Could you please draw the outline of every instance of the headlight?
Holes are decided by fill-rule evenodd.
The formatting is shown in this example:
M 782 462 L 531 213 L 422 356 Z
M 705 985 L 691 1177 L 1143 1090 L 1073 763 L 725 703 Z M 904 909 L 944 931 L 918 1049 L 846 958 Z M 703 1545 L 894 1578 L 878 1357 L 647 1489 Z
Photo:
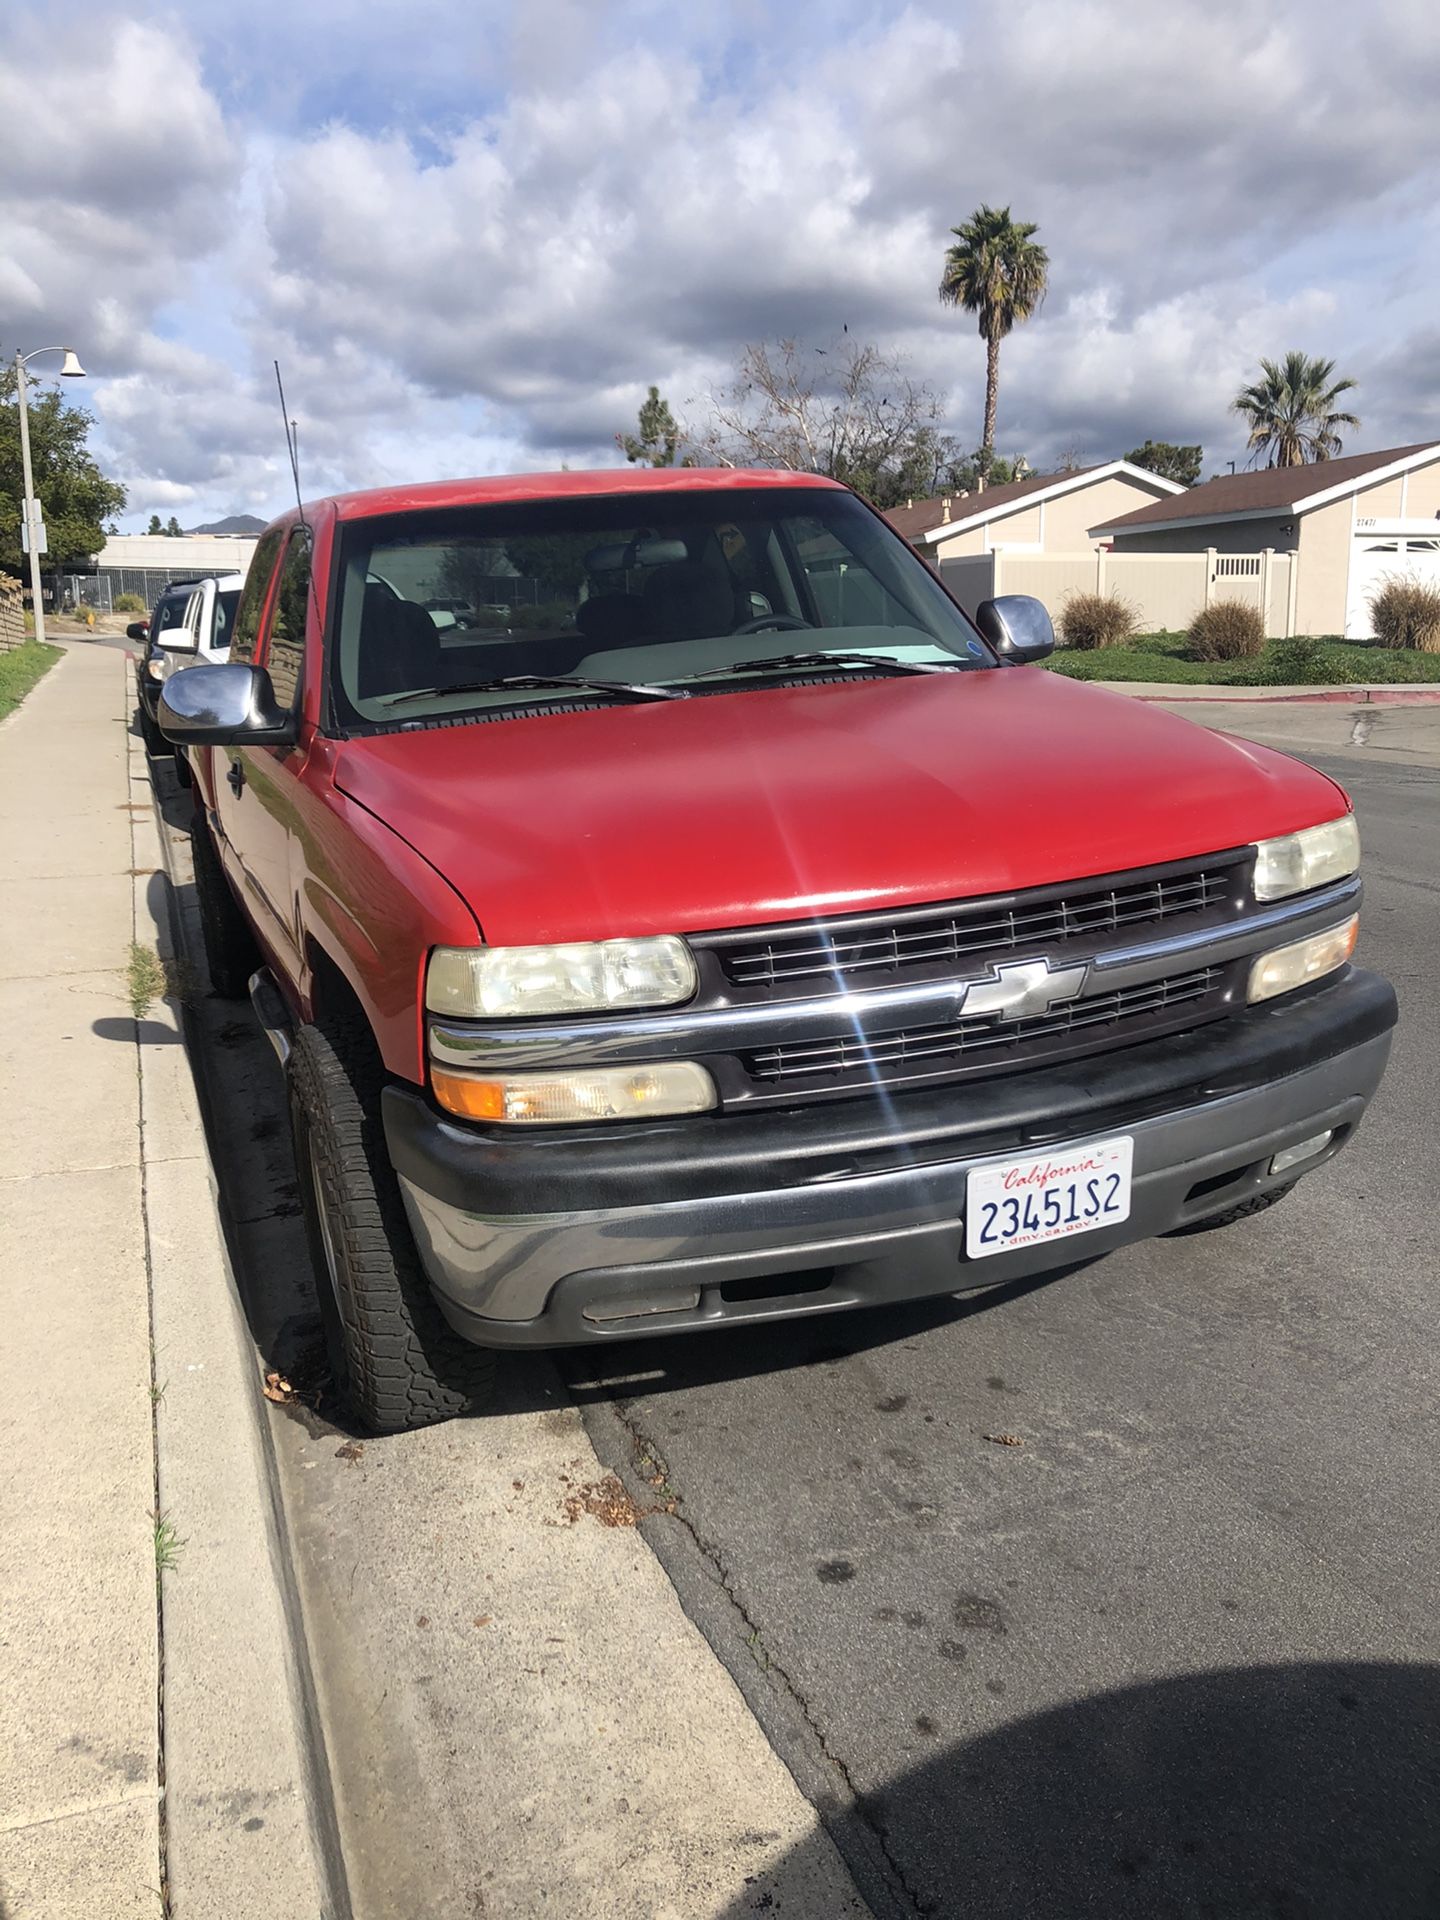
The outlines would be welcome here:
M 1352 813 L 1332 821 L 1286 836 L 1259 842 L 1252 886 L 1257 900 L 1271 901 L 1303 892 L 1356 872 L 1360 859 L 1358 828 Z
M 517 1017 L 657 1007 L 678 1003 L 694 995 L 698 978 L 694 960 L 685 942 L 673 935 L 546 946 L 435 949 L 431 957 L 426 981 L 426 1004 L 429 1011 L 465 1017 Z
M 149 677 L 160 682 L 165 677 L 163 660 L 152 657 L 146 661 L 146 672 Z
M 468 1119 L 509 1124 L 563 1124 L 649 1118 L 706 1111 L 716 1106 L 716 1091 L 709 1073 L 695 1062 L 662 1062 L 652 1066 L 585 1069 L 572 1072 L 531 1072 L 478 1077 L 457 1075 L 432 1067 L 432 1082 L 438 1102 L 449 1111 Z
M 1349 959 L 1354 950 L 1358 933 L 1358 916 L 1352 916 L 1342 925 L 1259 956 L 1251 965 L 1246 999 L 1252 1004 L 1289 992 L 1335 971 Z

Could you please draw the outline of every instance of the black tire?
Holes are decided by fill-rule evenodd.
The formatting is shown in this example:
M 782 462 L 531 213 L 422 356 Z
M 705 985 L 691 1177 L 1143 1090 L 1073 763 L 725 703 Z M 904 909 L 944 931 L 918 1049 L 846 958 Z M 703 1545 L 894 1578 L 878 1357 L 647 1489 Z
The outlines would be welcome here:
M 1297 1182 L 1290 1182 L 1284 1185 L 1256 1195 L 1221 1212 L 1174 1229 L 1169 1237 L 1177 1237 L 1197 1234 L 1226 1227 L 1264 1212 L 1287 1196 Z
M 304 1025 L 295 1035 L 289 1066 L 290 1105 L 297 1166 L 330 1363 L 339 1394 L 358 1421 L 375 1434 L 423 1427 L 481 1406 L 493 1391 L 498 1356 L 463 1339 L 450 1328 L 433 1299 L 412 1238 L 395 1174 L 387 1157 L 379 1097 L 386 1076 L 370 1035 L 357 1024 L 334 1031 Z
M 141 701 L 138 708 L 138 714 L 142 739 L 148 754 L 154 757 L 166 757 L 173 750 Z
M 188 757 L 184 750 L 172 747 L 174 759 L 174 769 L 178 785 L 181 789 L 188 790 L 193 787 L 193 775 L 189 764 Z
M 206 819 L 198 808 L 191 827 L 193 872 L 208 974 L 213 992 L 222 999 L 246 999 L 249 979 L 262 962 L 257 943 L 227 882 Z

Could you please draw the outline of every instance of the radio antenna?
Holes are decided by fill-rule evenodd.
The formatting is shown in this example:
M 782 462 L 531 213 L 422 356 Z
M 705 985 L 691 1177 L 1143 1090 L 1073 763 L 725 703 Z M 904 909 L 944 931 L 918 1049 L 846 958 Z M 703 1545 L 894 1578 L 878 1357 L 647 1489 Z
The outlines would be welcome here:
M 278 359 L 273 362 L 275 372 L 287 447 L 301 524 L 305 524 L 303 503 L 298 464 L 298 434 L 296 422 L 288 414 L 280 367 Z

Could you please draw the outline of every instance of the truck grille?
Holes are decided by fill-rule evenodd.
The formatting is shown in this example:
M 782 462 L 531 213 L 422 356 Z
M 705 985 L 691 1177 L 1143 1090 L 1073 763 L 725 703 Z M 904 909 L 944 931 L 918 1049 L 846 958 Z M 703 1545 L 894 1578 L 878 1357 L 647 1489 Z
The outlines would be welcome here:
M 1007 1021 L 984 1015 L 942 1023 L 767 1046 L 741 1056 L 746 1073 L 759 1088 L 794 1082 L 797 1094 L 901 1081 L 935 1074 L 982 1070 L 995 1072 L 1150 1037 L 1161 1031 L 1190 1026 L 1230 1010 L 1229 968 L 1208 966 L 1085 997 L 1041 1015 Z
M 1238 907 L 1247 865 L 1243 854 L 1172 867 L 897 914 L 861 916 L 828 924 L 816 922 L 701 939 L 697 944 L 713 946 L 724 976 L 747 1000 L 782 995 L 790 989 L 805 993 L 873 988 L 890 980 L 946 974 L 979 957 L 1042 949 L 1052 954 L 1072 940 L 1094 940 L 1160 924 L 1220 922 Z

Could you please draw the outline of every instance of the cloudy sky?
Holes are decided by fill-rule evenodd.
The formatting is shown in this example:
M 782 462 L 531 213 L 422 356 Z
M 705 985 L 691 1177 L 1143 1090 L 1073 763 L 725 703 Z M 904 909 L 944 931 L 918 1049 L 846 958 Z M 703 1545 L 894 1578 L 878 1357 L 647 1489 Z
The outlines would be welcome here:
M 279 356 L 298 426 L 306 492 L 460 473 L 608 463 L 650 380 L 694 419 L 749 339 L 856 335 L 899 351 L 944 398 L 947 422 L 967 446 L 978 442 L 985 363 L 971 320 L 942 311 L 934 294 L 948 228 L 986 200 L 1038 222 L 1053 263 L 1047 304 L 1003 350 L 999 445 L 1042 468 L 1070 449 L 1099 460 L 1149 437 L 1205 443 L 1208 472 L 1244 451 L 1226 403 L 1260 356 L 1296 347 L 1333 357 L 1360 382 L 1351 451 L 1440 436 L 1440 11 L 1431 0 L 1171 0 L 1161 9 L 1123 0 L 922 0 L 905 7 L 850 0 L 254 0 L 188 0 L 164 10 L 11 0 L 0 86 L 0 349 L 73 341 L 86 364 L 99 449 L 132 498 L 124 524 L 279 508 L 289 487 L 270 365 Z

